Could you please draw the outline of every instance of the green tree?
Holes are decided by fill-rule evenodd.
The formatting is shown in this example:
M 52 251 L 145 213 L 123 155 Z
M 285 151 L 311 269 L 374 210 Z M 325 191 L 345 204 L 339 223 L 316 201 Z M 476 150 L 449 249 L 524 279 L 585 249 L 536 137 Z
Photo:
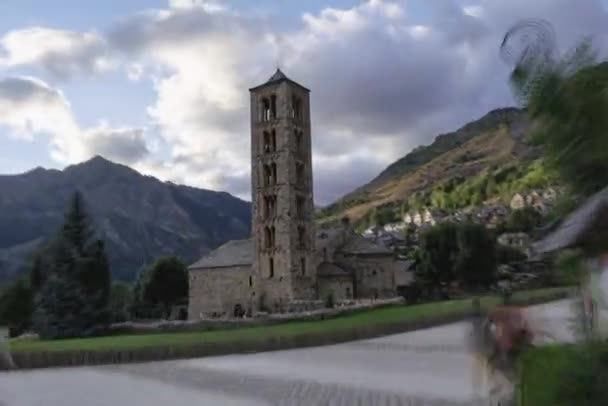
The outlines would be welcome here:
M 84 200 L 77 191 L 73 196 L 63 224 L 58 234 L 35 261 L 30 278 L 36 290 L 34 324 L 40 336 L 49 338 L 72 337 L 91 334 L 96 330 L 105 326 L 109 320 L 109 311 L 108 307 L 111 276 L 103 242 L 94 238 L 94 231 L 84 207 Z M 65 289 L 72 289 L 64 293 Z
M 149 303 L 162 305 L 167 319 L 170 315 L 172 306 L 182 301 L 188 297 L 188 277 L 186 267 L 182 261 L 175 257 L 166 257 L 158 260 L 148 272 L 147 281 L 143 293 L 144 300 Z
M 546 35 L 532 35 L 527 38 L 536 38 L 535 42 L 526 45 L 517 60 L 511 76 L 511 83 L 515 93 L 520 99 L 534 121 L 537 142 L 543 145 L 547 164 L 558 172 L 561 178 L 577 192 L 588 195 L 608 185 L 608 113 L 608 99 L 606 95 L 608 88 L 608 63 L 597 63 L 597 58 L 590 41 L 586 40 L 564 56 L 556 58 L 555 44 L 546 40 L 552 40 L 552 35 Z M 531 29 L 529 25 L 521 24 L 516 28 L 509 31 L 503 41 L 503 50 L 513 46 L 522 30 Z M 545 25 L 537 24 L 537 30 L 551 30 Z
M 11 337 L 18 336 L 29 328 L 33 309 L 33 302 L 32 293 L 26 281 L 20 279 L 14 283 L 5 290 L 0 298 L 0 324 L 7 324 L 9 329 L 9 334 Z
M 418 253 L 416 272 L 416 278 L 419 283 L 435 290 L 441 286 L 454 281 L 454 264 L 458 252 L 457 237 L 458 225 L 451 223 L 445 223 L 433 227 L 422 233 L 420 237 L 420 249 Z
M 496 262 L 495 243 L 492 235 L 483 225 L 475 224 L 463 224 L 458 227 L 457 232 L 457 241 L 458 249 L 454 263 L 454 271 L 459 280 L 463 281 L 467 286 L 473 288 L 484 287 L 488 287 L 494 282 L 496 269 Z
M 110 307 L 111 322 L 123 322 L 130 319 L 130 313 L 133 302 L 133 292 L 130 285 L 124 282 L 114 282 L 111 287 L 109 307 Z

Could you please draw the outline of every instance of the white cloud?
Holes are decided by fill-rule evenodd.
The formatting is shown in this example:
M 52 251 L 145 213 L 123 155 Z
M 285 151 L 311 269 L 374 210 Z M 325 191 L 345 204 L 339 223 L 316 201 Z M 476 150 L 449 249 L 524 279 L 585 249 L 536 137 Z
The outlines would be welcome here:
M 92 74 L 104 72 L 116 68 L 117 62 L 111 57 L 105 41 L 98 33 L 88 32 L 82 33 L 78 32 L 37 27 L 11 31 L 0 38 L 0 68 L 12 68 L 24 66 L 33 66 L 56 77 L 64 79 L 79 74 Z
M 0 43 L 0 65 L 14 67 L 38 64 L 56 76 L 103 70 L 104 61 L 125 60 L 125 73 L 130 80 L 150 79 L 157 98 L 148 108 L 150 123 L 162 138 L 153 140 L 139 130 L 100 125 L 97 131 L 78 128 L 64 96 L 50 112 L 53 131 L 40 113 L 48 107 L 41 102 L 3 118 L 16 133 L 31 134 L 33 129 L 58 133 L 61 126 L 77 129 L 64 132 L 76 134 L 99 150 L 115 145 L 114 135 L 125 142 L 119 151 L 130 151 L 129 156 L 139 156 L 135 168 L 165 179 L 207 188 L 224 189 L 248 198 L 249 170 L 249 88 L 266 80 L 272 74 L 278 54 L 286 75 L 312 89 L 314 164 L 317 202 L 325 203 L 370 179 L 392 161 L 418 145 L 428 143 L 437 133 L 452 130 L 496 107 L 512 104 L 507 83 L 508 69 L 499 59 L 498 46 L 506 29 L 521 18 L 545 17 L 553 23 L 565 45 L 586 33 L 606 34 L 606 14 L 598 0 L 544 0 L 532 1 L 449 0 L 427 3 L 432 15 L 422 21 L 415 20 L 404 8 L 405 1 L 369 0 L 348 8 L 328 7 L 316 12 L 302 13 L 301 22 L 279 32 L 267 17 L 241 14 L 227 2 L 202 0 L 170 0 L 166 9 L 145 11 L 125 18 L 112 25 L 106 35 L 40 29 L 14 31 L 4 36 Z M 36 49 L 36 36 L 54 39 Z M 70 153 L 70 159 L 82 153 Z M 70 151 L 67 145 L 59 149 Z
M 102 154 L 107 157 L 125 163 L 132 163 L 144 157 L 148 153 L 142 129 L 129 128 L 111 128 L 105 122 L 94 128 L 82 129 L 76 122 L 69 103 L 60 91 L 51 87 L 46 83 L 36 78 L 28 77 L 11 77 L 0 80 L 0 125 L 8 128 L 11 136 L 29 140 L 40 134 L 48 135 L 50 139 L 51 157 L 57 161 L 66 164 L 79 162 L 97 154 Z

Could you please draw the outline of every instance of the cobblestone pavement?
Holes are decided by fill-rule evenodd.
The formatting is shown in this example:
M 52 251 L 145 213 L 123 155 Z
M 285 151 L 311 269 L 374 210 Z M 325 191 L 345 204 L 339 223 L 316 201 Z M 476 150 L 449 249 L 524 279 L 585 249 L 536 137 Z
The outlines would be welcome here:
M 511 390 L 510 384 L 499 375 L 494 376 L 486 387 L 475 385 L 474 361 L 466 346 L 467 323 L 455 323 L 449 325 L 379 338 L 330 346 L 254 354 L 204 358 L 187 360 L 111 366 L 53 369 L 0 374 L 0 402 L 10 406 L 151 405 L 293 405 L 386 405 L 390 406 L 441 405 L 496 405 L 498 399 L 507 396 Z M 568 333 L 559 326 L 571 311 L 567 301 L 536 307 L 530 313 L 561 340 L 568 339 Z

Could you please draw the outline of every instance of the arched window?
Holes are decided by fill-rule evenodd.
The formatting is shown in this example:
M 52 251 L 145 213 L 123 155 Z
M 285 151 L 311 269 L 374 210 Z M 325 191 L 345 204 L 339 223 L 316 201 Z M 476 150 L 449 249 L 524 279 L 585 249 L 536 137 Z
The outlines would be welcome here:
M 302 196 L 296 196 L 296 211 L 297 217 L 302 220 L 305 216 L 305 198 Z
M 306 261 L 304 257 L 303 256 L 300 260 L 300 265 L 302 277 L 306 275 Z
M 303 226 L 299 226 L 297 230 L 298 234 L 298 245 L 301 247 L 305 247 L 305 242 L 306 244 L 305 237 L 305 229 Z
M 264 230 L 264 245 L 267 249 L 271 248 L 271 236 L 270 229 L 269 227 L 265 227 Z
M 263 168 L 263 172 L 264 186 L 270 186 L 272 183 L 272 171 L 270 166 L 268 165 L 264 165 Z
M 271 184 L 275 185 L 278 183 L 277 178 L 277 167 L 276 163 L 272 163 L 270 166 L 271 173 L 271 177 L 272 181 Z
M 274 276 L 274 262 L 273 257 L 269 257 L 268 263 L 269 273 L 269 278 L 273 278 Z
M 271 150 L 271 135 L 269 132 L 265 131 L 263 133 L 263 152 L 265 153 L 269 153 Z
M 296 96 L 292 96 L 291 117 L 292 118 L 297 120 L 301 120 L 302 118 L 302 103 L 301 99 Z
M 302 186 L 304 185 L 305 181 L 305 177 L 304 164 L 300 162 L 296 163 L 296 179 L 298 184 Z
M 276 95 L 273 95 L 271 96 L 270 111 L 270 119 L 276 119 L 277 117 L 276 97 Z
M 275 247 L 276 239 L 276 231 L 274 226 L 271 226 L 270 229 L 271 243 L 271 247 L 273 248 Z
M 265 122 L 270 121 L 271 117 L 271 102 L 268 98 L 264 98 L 262 101 L 262 107 L 261 105 L 262 115 L 262 121 Z
M 271 132 L 271 150 L 272 152 L 276 152 L 277 150 L 277 142 L 276 131 L 274 128 Z
M 303 152 L 303 133 L 304 132 L 295 130 L 295 136 L 296 148 L 296 152 L 300 153 Z
M 253 277 L 251 276 L 250 275 L 248 279 L 249 287 L 252 287 L 253 285 Z

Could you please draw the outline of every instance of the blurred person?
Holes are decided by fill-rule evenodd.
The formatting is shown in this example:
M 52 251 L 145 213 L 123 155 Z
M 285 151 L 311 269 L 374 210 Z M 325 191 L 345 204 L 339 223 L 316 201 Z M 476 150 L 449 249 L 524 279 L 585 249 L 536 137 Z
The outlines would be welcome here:
M 14 368 L 14 364 L 10 352 L 8 345 L 8 330 L 0 330 L 0 369 L 10 369 Z
M 483 313 L 479 298 L 473 298 L 473 313 L 471 321 L 471 328 L 469 334 L 469 343 L 473 362 L 472 369 L 472 380 L 474 388 L 474 392 L 476 396 L 481 397 L 488 393 L 489 383 L 492 374 L 491 367 L 488 361 L 490 355 L 493 351 L 493 345 L 489 337 L 487 327 L 487 318 Z

